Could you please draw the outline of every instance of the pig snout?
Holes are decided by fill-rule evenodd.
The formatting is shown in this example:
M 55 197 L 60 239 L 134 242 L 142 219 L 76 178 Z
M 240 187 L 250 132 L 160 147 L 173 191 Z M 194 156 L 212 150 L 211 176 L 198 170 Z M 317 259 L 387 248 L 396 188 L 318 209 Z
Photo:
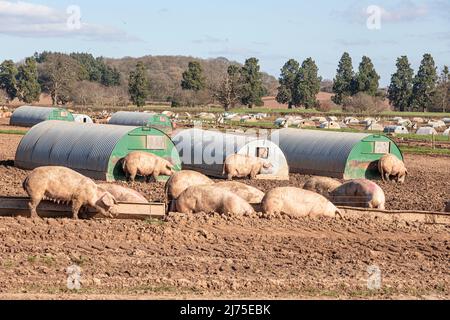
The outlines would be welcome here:
M 117 217 L 118 213 L 117 208 L 116 210 L 115 206 L 117 203 L 116 199 L 108 192 L 100 192 L 100 196 L 98 201 L 96 203 L 97 208 L 100 212 L 99 213 L 107 217 L 108 217 L 112 218 Z

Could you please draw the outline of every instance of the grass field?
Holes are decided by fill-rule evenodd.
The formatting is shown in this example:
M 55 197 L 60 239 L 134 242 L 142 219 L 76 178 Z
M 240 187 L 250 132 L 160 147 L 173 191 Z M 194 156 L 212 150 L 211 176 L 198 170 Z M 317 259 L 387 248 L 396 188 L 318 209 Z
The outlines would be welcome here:
M 27 132 L 28 131 L 16 130 L 0 130 L 0 134 L 18 135 L 25 135 Z

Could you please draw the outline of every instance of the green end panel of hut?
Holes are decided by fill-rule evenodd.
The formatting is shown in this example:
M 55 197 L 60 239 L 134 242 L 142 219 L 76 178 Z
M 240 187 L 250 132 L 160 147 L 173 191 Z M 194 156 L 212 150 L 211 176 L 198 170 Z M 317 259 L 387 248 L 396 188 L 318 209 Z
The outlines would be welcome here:
M 147 127 L 155 128 L 160 130 L 170 135 L 173 131 L 173 125 L 171 119 L 167 116 L 162 114 L 158 114 L 156 115 L 152 115 L 149 120 L 147 124 Z
M 56 108 L 52 110 L 52 111 L 49 115 L 48 119 L 46 120 L 58 120 L 63 121 L 74 122 L 74 117 L 72 113 L 65 109 L 57 108 Z
M 363 178 L 370 179 L 376 179 L 380 178 L 378 167 L 378 161 L 386 154 L 393 154 L 403 161 L 403 154 L 397 145 L 389 138 L 383 135 L 371 135 L 361 140 L 361 142 L 355 145 L 349 156 L 345 170 L 344 177 L 346 180 Z
M 175 171 L 180 171 L 182 167 L 180 158 L 176 148 L 168 135 L 158 129 L 142 127 L 133 130 L 120 139 L 113 151 L 110 160 L 108 168 L 107 179 L 109 181 L 126 180 L 125 174 L 122 168 L 122 159 L 124 158 L 130 153 L 134 151 L 139 151 L 151 153 L 169 161 L 175 166 Z M 158 180 L 160 182 L 164 182 L 168 180 L 169 176 L 160 176 Z

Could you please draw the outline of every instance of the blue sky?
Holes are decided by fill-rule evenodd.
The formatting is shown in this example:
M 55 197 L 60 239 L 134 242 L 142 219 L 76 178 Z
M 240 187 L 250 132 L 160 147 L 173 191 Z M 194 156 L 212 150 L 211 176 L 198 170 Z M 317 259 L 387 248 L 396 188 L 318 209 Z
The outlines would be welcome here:
M 388 85 L 397 57 L 406 54 L 416 70 L 424 53 L 432 53 L 438 66 L 450 65 L 450 0 L 344 0 L 338 1 L 324 0 L 308 1 L 280 0 L 276 1 L 262 0 L 258 1 L 172 0 L 150 0 L 106 1 L 78 0 L 64 1 L 40 0 L 9 1 L 0 0 L 0 60 L 11 59 L 18 61 L 38 51 L 46 50 L 67 52 L 80 51 L 111 57 L 154 55 L 185 55 L 205 58 L 222 56 L 241 62 L 252 56 L 259 58 L 263 70 L 278 77 L 280 68 L 290 57 L 301 61 L 310 56 L 317 62 L 323 78 L 333 78 L 340 57 L 345 50 L 351 54 L 356 69 L 363 54 L 370 56 L 382 78 L 382 85 Z M 67 8 L 72 5 L 79 7 L 81 12 L 80 25 L 76 21 L 76 11 L 67 12 Z M 372 26 L 374 22 L 381 22 L 375 30 L 368 29 L 367 22 L 369 18 Z M 376 5 L 376 11 L 367 12 L 368 7 Z

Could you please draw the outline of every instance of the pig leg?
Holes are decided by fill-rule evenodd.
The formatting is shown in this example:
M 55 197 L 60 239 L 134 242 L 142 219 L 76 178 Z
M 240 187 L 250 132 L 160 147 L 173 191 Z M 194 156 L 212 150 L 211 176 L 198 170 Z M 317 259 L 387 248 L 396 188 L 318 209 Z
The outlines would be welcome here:
M 37 213 L 37 208 L 42 200 L 42 198 L 40 197 L 33 197 L 28 205 L 30 209 L 31 214 L 31 218 L 37 218 L 39 217 Z
M 72 210 L 73 218 L 74 220 L 78 220 L 79 217 L 78 216 L 80 210 L 83 204 L 83 203 L 76 199 L 74 199 L 72 205 Z
M 257 175 L 258 175 L 259 171 L 258 171 L 254 169 L 251 171 L 250 178 L 252 180 L 256 179 Z
M 160 172 L 158 171 L 154 171 L 152 175 L 152 176 L 154 180 L 154 182 L 155 182 L 159 181 L 157 180 L 160 175 Z

